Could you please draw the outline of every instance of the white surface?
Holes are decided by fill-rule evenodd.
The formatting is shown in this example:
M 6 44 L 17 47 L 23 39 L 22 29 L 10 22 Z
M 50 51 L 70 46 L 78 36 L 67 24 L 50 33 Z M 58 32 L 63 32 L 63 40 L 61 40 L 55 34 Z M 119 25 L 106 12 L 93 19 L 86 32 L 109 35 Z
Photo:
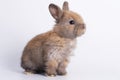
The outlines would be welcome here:
M 0 0 L 0 80 L 120 80 L 120 4 L 119 0 L 68 0 L 70 5 L 70 9 L 79 13 L 82 15 L 85 21 L 87 28 L 86 34 L 78 39 L 78 42 L 77 47 L 75 51 L 75 56 L 71 57 L 71 61 L 67 69 L 68 73 L 67 75 L 62 77 L 58 76 L 54 78 L 48 78 L 44 76 L 40 75 L 27 75 L 23 74 L 23 70 L 20 66 L 20 60 L 23 49 L 26 44 L 30 39 L 36 35 L 47 31 L 51 29 L 54 24 L 54 20 L 50 15 L 48 9 L 48 5 L 52 2 L 57 4 L 61 7 L 64 0 L 11 0 Z

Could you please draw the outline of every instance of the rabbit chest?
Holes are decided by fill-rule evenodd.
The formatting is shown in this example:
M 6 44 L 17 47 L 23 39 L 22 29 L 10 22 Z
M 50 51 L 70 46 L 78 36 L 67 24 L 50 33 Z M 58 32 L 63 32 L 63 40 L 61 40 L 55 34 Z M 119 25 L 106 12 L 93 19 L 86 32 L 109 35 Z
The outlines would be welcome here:
M 68 58 L 70 58 L 68 57 L 72 54 L 73 50 L 75 47 L 76 40 L 73 40 L 61 38 L 54 38 L 50 39 L 46 42 L 44 47 L 44 51 L 47 55 L 46 54 L 47 59 L 51 60 L 55 60 L 59 62 L 60 62 L 65 59 Z

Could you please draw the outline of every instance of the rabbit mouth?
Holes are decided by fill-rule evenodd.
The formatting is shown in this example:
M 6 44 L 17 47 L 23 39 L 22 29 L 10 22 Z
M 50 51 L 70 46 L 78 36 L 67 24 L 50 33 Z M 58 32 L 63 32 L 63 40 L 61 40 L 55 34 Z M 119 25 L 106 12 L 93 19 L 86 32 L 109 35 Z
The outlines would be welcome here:
M 76 26 L 75 27 L 73 33 L 75 36 L 75 37 L 80 36 L 85 33 L 85 25 L 84 24 L 80 24 Z

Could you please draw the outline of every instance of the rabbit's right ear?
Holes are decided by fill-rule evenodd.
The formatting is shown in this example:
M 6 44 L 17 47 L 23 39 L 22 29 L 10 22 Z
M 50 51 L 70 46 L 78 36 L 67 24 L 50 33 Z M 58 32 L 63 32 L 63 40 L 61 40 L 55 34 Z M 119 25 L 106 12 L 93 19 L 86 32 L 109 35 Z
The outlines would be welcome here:
M 60 19 L 62 15 L 62 11 L 58 6 L 54 4 L 50 4 L 49 6 L 49 10 L 54 19 L 59 20 Z
M 63 10 L 69 10 L 69 5 L 67 1 L 66 0 L 63 4 Z

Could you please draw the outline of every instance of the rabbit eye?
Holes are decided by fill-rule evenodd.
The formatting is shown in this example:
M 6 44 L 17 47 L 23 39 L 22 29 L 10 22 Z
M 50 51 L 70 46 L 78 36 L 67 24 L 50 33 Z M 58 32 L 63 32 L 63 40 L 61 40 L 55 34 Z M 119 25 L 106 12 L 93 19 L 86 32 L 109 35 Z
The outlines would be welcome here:
M 72 20 L 68 22 L 72 25 L 76 23 L 74 22 L 76 21 Z

